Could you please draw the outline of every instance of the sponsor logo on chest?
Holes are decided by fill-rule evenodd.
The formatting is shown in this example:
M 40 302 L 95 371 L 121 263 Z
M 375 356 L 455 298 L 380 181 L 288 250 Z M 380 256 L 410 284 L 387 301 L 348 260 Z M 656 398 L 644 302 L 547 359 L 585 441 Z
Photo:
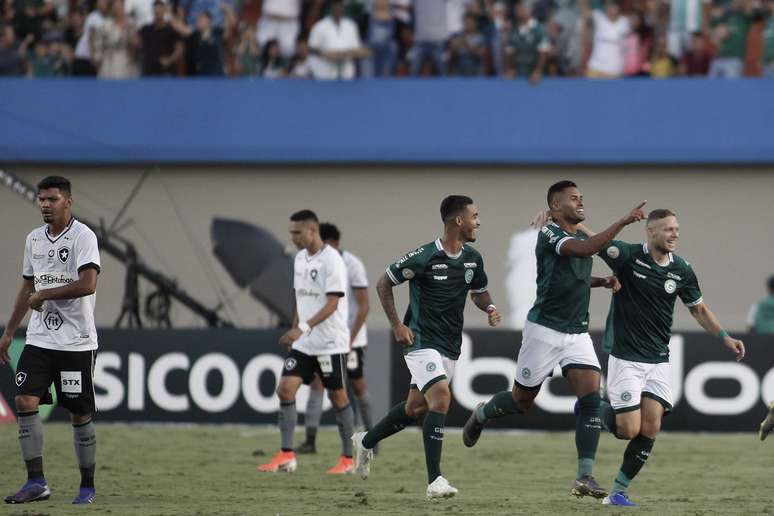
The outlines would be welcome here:
M 638 265 L 645 268 L 650 269 L 652 268 L 649 265 L 642 261 L 636 258 L 635 263 Z

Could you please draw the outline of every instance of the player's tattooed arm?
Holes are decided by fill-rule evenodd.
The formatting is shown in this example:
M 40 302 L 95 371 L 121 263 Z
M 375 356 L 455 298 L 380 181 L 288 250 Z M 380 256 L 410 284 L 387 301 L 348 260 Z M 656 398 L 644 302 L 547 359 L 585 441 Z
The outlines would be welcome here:
M 488 314 L 488 322 L 490 326 L 494 327 L 500 324 L 502 317 L 494 304 L 488 291 L 478 293 L 471 293 L 471 299 L 477 307 Z
M 596 277 L 592 277 L 590 286 L 593 288 L 602 287 L 610 289 L 616 294 L 621 288 L 620 282 L 616 276 L 609 276 L 602 278 Z
M 406 346 L 413 344 L 414 340 L 414 335 L 410 328 L 404 325 L 399 318 L 395 307 L 394 296 L 392 290 L 393 284 L 385 272 L 379 279 L 376 286 L 377 293 L 381 304 L 393 331 L 394 338 L 400 344 Z
M 28 299 L 28 307 L 41 312 L 44 301 L 55 300 L 74 299 L 88 296 L 96 292 L 97 278 L 98 273 L 96 269 L 92 268 L 83 269 L 79 274 L 79 279 L 65 286 L 42 290 L 31 294 Z
M 736 360 L 741 361 L 744 357 L 746 353 L 745 347 L 743 341 L 734 338 L 727 334 L 722 328 L 719 322 L 714 314 L 704 302 L 701 302 L 696 305 L 690 307 L 689 310 L 691 314 L 706 331 L 714 335 L 721 337 L 725 346 L 736 355 Z
M 603 231 L 585 240 L 574 238 L 568 238 L 561 245 L 558 252 L 563 256 L 570 256 L 587 258 L 596 254 L 610 242 L 625 226 L 646 219 L 642 209 L 647 201 L 643 201 L 626 215 L 620 219 Z
M 3 333 L 0 337 L 0 364 L 10 363 L 10 358 L 8 351 L 13 338 L 13 335 L 29 309 L 28 303 L 28 299 L 34 291 L 34 280 L 25 278 L 18 292 L 11 317 L 6 325 Z

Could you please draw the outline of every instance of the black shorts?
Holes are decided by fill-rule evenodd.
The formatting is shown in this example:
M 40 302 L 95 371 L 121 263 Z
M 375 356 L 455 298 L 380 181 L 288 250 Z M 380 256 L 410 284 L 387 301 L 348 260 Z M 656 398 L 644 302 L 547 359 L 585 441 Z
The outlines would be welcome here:
M 360 347 L 352 349 L 349 353 L 348 352 L 346 366 L 347 364 L 347 374 L 349 379 L 359 379 L 363 378 L 364 373 L 365 347 Z
M 50 384 L 54 383 L 59 405 L 76 415 L 90 415 L 95 413 L 95 395 L 92 381 L 96 351 L 63 351 L 46 349 L 27 344 L 24 347 L 17 366 L 15 380 L 18 395 L 27 395 L 39 397 L 45 403 Z
M 316 374 L 322 379 L 322 383 L 325 388 L 329 390 L 335 390 L 344 388 L 345 382 L 344 374 L 346 367 L 346 354 L 340 354 L 313 356 L 306 354 L 294 349 L 292 349 L 285 361 L 282 373 L 282 376 L 293 376 L 300 377 L 307 384 L 311 382 Z

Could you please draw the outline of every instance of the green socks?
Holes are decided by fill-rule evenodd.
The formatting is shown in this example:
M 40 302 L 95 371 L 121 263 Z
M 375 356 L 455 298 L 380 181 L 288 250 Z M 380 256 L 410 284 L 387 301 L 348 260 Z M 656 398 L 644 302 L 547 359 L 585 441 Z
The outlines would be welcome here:
M 375 447 L 378 442 L 402 430 L 408 425 L 413 423 L 415 419 L 407 415 L 405 409 L 407 402 L 403 401 L 390 409 L 385 417 L 376 424 L 364 437 L 362 443 L 365 448 L 371 449 Z
M 598 445 L 601 427 L 600 412 L 600 394 L 595 392 L 587 395 L 579 399 L 579 413 L 576 419 L 576 447 L 578 455 L 578 477 L 591 474 L 595 456 Z
M 484 423 L 491 419 L 498 418 L 510 414 L 523 413 L 516 405 L 513 399 L 511 391 L 501 391 L 496 394 L 483 406 L 476 412 L 476 416 L 479 423 Z
M 624 491 L 642 468 L 647 460 L 654 445 L 655 440 L 640 434 L 631 440 L 624 453 L 624 459 L 618 475 L 614 482 L 613 491 Z
M 616 416 L 614 410 L 608 401 L 604 400 L 600 400 L 600 414 L 603 428 L 605 429 L 617 437 L 616 432 L 617 434 Z
M 441 475 L 440 467 L 446 414 L 432 411 L 428 411 L 423 425 L 423 437 L 428 477 L 428 484 L 432 483 L 437 477 Z

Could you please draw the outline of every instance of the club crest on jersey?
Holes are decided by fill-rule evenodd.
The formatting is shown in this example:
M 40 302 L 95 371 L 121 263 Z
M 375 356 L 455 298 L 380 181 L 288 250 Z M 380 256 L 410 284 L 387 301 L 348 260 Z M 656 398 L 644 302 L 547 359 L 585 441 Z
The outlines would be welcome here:
M 676 283 L 673 279 L 669 279 L 665 281 L 664 286 L 665 291 L 669 294 L 671 294 L 675 292 L 677 287 Z
M 286 370 L 290 371 L 294 369 L 296 367 L 297 363 L 296 359 L 292 358 L 288 358 L 285 362 L 284 366 Z
M 310 276 L 313 281 L 316 281 L 316 279 L 318 275 L 318 270 L 316 269 L 312 269 L 310 272 Z
M 27 377 L 27 373 L 25 372 L 18 372 L 15 376 L 15 382 L 18 388 L 18 386 L 20 386 L 26 381 Z
M 57 250 L 57 252 L 59 260 L 63 263 L 66 263 L 70 255 L 70 249 L 67 247 L 63 247 Z
M 474 275 L 474 271 L 471 269 L 467 269 L 465 273 L 465 280 L 466 284 L 470 284 L 472 281 Z
M 606 253 L 609 258 L 613 259 L 617 259 L 620 255 L 620 251 L 618 247 L 614 246 L 611 246 L 607 248 Z

